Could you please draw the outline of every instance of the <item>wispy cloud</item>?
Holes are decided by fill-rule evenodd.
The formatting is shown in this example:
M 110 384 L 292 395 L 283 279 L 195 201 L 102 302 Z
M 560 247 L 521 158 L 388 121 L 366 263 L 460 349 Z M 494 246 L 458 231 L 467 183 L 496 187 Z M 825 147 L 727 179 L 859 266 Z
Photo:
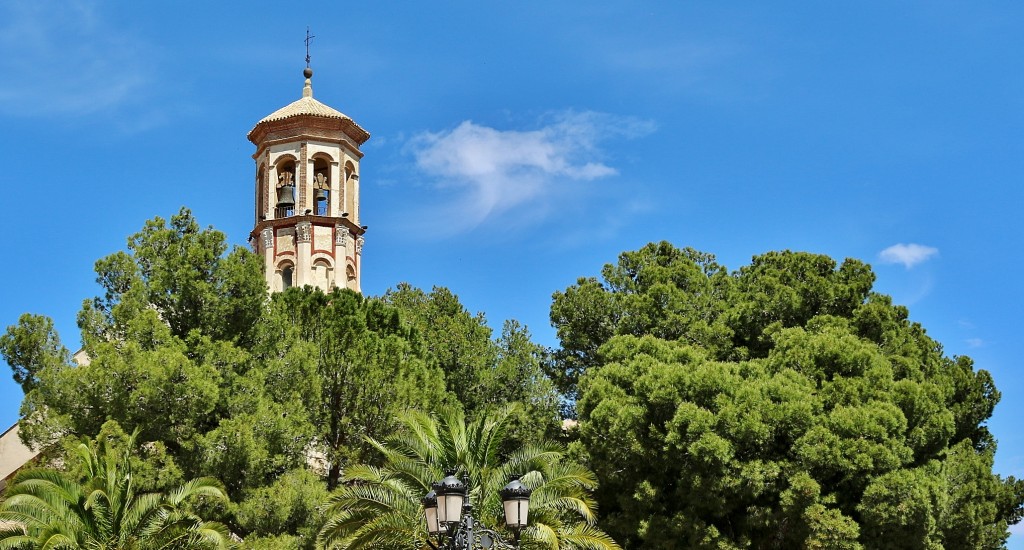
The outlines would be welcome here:
M 140 52 L 145 50 L 144 42 L 109 24 L 100 11 L 101 4 L 87 1 L 62 1 L 37 0 L 30 2 L 9 2 L 0 7 L 0 102 L 0 113 L 16 116 L 51 116 L 84 115 L 109 110 L 126 101 L 147 82 L 147 71 Z
M 880 261 L 891 264 L 902 264 L 908 269 L 927 260 L 932 257 L 938 255 L 938 249 L 933 247 L 912 243 L 906 244 L 900 243 L 891 246 L 881 251 L 879 255 Z
M 971 348 L 978 348 L 984 346 L 986 342 L 980 338 L 970 338 L 965 341 L 967 345 Z
M 546 242 L 550 245 L 567 249 L 572 249 L 614 239 L 622 234 L 622 229 L 635 217 L 648 215 L 657 210 L 657 204 L 645 198 L 634 198 L 616 201 L 616 209 L 596 209 L 588 212 L 588 219 L 592 222 L 584 225 L 574 223 L 566 224 L 557 232 L 557 236 Z
M 601 113 L 568 111 L 547 116 L 538 129 L 524 130 L 503 130 L 464 121 L 452 130 L 421 134 L 410 140 L 410 148 L 415 158 L 417 168 L 432 178 L 438 188 L 452 190 L 457 196 L 452 213 L 462 222 L 460 229 L 468 229 L 493 216 L 533 201 L 549 198 L 575 183 L 587 182 L 617 174 L 618 170 L 605 162 L 601 142 L 610 139 L 635 138 L 651 133 L 655 128 L 653 122 Z

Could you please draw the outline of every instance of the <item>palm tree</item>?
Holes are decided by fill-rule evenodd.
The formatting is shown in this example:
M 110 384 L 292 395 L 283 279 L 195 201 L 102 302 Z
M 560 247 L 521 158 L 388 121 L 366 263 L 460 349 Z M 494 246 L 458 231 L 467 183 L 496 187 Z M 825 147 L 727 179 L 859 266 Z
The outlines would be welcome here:
M 231 548 L 235 546 L 226 527 L 218 523 L 204 521 L 184 507 L 189 500 L 198 497 L 228 500 L 217 481 L 207 478 L 192 480 L 166 494 L 136 492 L 129 460 L 136 439 L 133 433 L 124 452 L 119 453 L 111 450 L 105 439 L 99 439 L 95 447 L 82 443 L 74 450 L 82 465 L 84 481 L 53 469 L 34 469 L 19 472 L 0 507 L 0 550 L 17 549 L 100 549 L 106 550 L 207 549 Z
M 620 547 L 596 525 L 595 504 L 589 493 L 596 484 L 596 476 L 586 468 L 563 459 L 564 450 L 554 442 L 525 446 L 506 456 L 499 456 L 509 416 L 507 410 L 466 424 L 462 413 L 448 413 L 440 419 L 417 412 L 406 413 L 400 420 L 406 429 L 380 442 L 371 438 L 370 442 L 384 457 L 383 466 L 357 465 L 346 470 L 342 487 L 329 499 L 327 511 L 328 520 L 317 539 L 321 548 L 354 550 L 429 548 L 420 499 L 431 490 L 431 483 L 445 476 L 445 469 L 455 469 L 469 480 L 474 516 L 491 526 L 503 525 L 499 491 L 513 474 L 522 475 L 521 482 L 532 490 L 529 526 L 523 530 L 521 544 L 524 549 L 616 550 Z

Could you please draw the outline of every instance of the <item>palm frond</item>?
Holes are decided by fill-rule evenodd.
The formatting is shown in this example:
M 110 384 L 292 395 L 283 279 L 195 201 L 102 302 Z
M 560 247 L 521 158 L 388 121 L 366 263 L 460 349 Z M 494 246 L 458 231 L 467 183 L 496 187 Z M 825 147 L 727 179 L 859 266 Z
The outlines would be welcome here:
M 611 537 L 595 526 L 583 524 L 576 524 L 562 529 L 559 533 L 561 541 L 560 548 L 572 550 L 621 550 L 621 548 Z
M 504 458 L 498 454 L 506 442 L 509 413 L 507 408 L 467 424 L 461 411 L 449 411 L 436 418 L 416 411 L 401 415 L 400 420 L 405 429 L 381 441 L 366 439 L 385 458 L 381 467 L 358 465 L 346 469 L 342 485 L 329 499 L 326 510 L 328 518 L 316 540 L 320 548 L 355 550 L 421 548 L 426 537 L 422 508 L 419 501 L 446 469 L 453 469 L 469 478 L 472 489 L 470 496 L 478 520 L 493 526 L 500 525 L 503 512 L 499 492 L 512 474 L 522 475 L 522 483 L 532 489 L 530 523 L 523 533 L 523 550 L 549 548 L 618 550 L 616 543 L 596 526 L 596 505 L 590 493 L 596 487 L 596 476 L 587 468 L 564 459 L 564 447 L 554 442 L 523 446 Z
M 0 550 L 20 548 L 48 549 L 119 548 L 229 548 L 233 546 L 227 528 L 217 523 L 207 522 L 185 511 L 183 507 L 187 500 L 201 496 L 223 500 L 227 498 L 219 482 L 204 478 L 192 480 L 166 494 L 138 494 L 135 489 L 130 460 L 130 449 L 134 448 L 136 434 L 132 434 L 125 452 L 114 452 L 105 440 L 98 440 L 93 447 L 83 442 L 73 450 L 80 462 L 86 480 L 82 483 L 58 471 L 45 469 L 30 469 L 18 474 L 8 492 L 9 497 L 0 504 L 0 522 L 16 523 L 17 529 L 0 523 Z
M 35 539 L 26 535 L 12 535 L 8 536 L 4 534 L 0 533 L 0 550 L 31 550 L 35 544 Z
M 549 526 L 541 524 L 539 525 L 531 525 L 524 530 L 524 545 L 533 548 L 548 548 L 552 550 L 559 550 L 559 537 L 557 532 Z

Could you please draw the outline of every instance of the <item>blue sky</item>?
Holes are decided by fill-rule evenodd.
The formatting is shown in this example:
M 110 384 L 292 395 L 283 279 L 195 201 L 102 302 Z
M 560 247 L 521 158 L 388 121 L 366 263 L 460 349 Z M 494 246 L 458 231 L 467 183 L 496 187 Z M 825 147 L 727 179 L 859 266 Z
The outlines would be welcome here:
M 1004 397 L 990 425 L 999 441 L 997 472 L 1024 477 L 1024 439 L 1015 425 L 1024 411 L 1024 389 L 1015 352 L 1023 293 L 1015 275 L 1021 270 L 1024 151 L 1024 4 L 1005 2 L 728 3 L 636 2 L 261 3 L 16 1 L 0 4 L 0 181 L 6 202 L 0 222 L 8 265 L 1 273 L 0 326 L 14 323 L 23 311 L 52 316 L 68 348 L 79 345 L 74 317 L 83 299 L 96 294 L 92 262 L 121 248 L 148 217 L 172 215 L 183 204 L 242 246 L 252 226 L 253 147 L 244 137 L 258 119 L 301 96 L 305 26 L 313 29 L 314 96 L 352 117 L 372 134 L 361 167 L 363 222 L 370 226 L 364 250 L 363 291 L 376 295 L 400 282 L 449 286 L 471 310 L 485 311 L 493 326 L 510 317 L 527 323 L 540 343 L 557 343 L 547 319 L 551 293 L 615 260 L 617 254 L 662 239 L 714 253 L 733 270 L 763 251 L 788 248 L 868 260 L 878 276 L 877 290 L 890 294 L 953 355 L 968 354 L 993 374 Z M 15 421 L 21 391 L 6 374 L 0 377 L 0 425 Z

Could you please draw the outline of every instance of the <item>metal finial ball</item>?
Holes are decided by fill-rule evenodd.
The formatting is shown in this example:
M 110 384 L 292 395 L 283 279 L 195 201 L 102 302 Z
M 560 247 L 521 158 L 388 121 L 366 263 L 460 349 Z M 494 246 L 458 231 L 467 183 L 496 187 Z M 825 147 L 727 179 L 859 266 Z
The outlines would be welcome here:
M 306 79 L 307 78 L 311 78 L 313 74 L 313 72 L 311 68 L 308 67 L 304 69 L 303 73 Z

